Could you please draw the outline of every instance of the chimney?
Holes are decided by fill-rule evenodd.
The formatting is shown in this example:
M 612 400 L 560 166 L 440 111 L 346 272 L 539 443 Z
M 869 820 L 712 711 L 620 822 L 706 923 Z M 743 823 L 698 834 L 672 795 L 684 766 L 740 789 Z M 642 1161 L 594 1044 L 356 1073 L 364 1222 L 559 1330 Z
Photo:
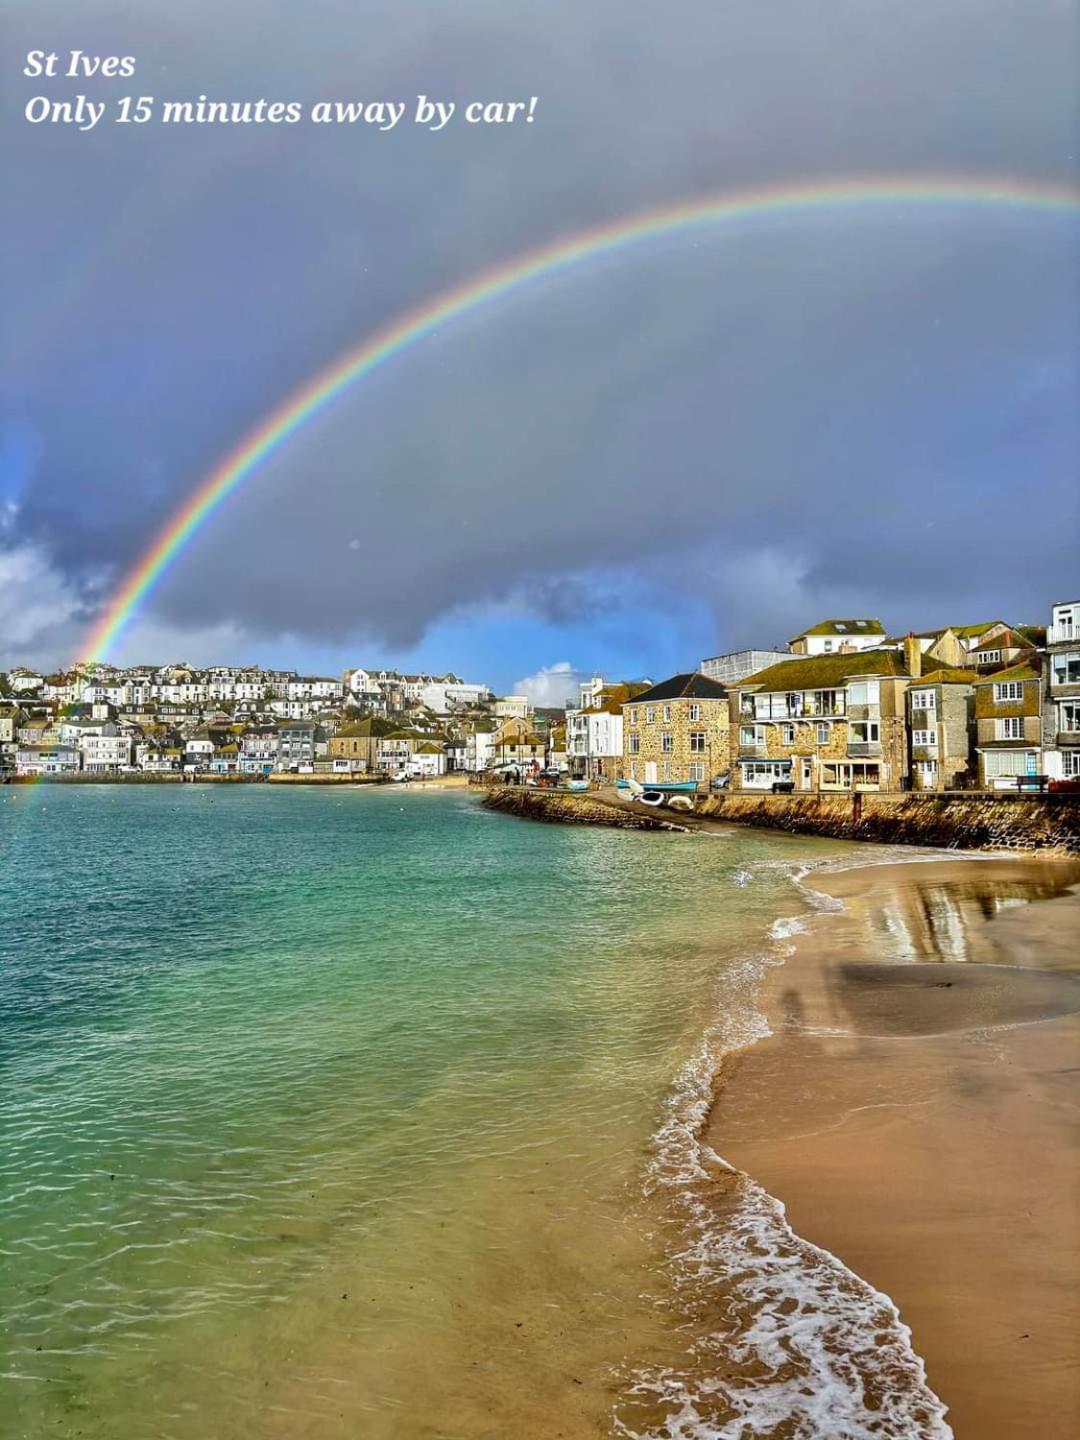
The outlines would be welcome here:
M 922 671 L 922 651 L 918 639 L 910 631 L 904 640 L 904 655 L 906 668 L 913 679 L 920 678 Z

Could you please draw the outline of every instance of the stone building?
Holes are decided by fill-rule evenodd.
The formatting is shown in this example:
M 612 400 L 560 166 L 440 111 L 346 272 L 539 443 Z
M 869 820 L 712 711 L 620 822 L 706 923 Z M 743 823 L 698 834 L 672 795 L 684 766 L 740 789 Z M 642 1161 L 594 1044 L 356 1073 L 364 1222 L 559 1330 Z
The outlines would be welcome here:
M 622 776 L 647 784 L 694 781 L 701 785 L 730 770 L 730 736 L 728 691 L 726 687 L 698 672 L 677 674 L 635 696 L 622 706 L 623 720 Z
M 920 649 L 912 636 L 902 653 L 889 649 L 800 657 L 776 664 L 734 687 L 731 708 L 732 789 L 767 790 L 779 787 L 800 791 L 899 790 L 909 774 L 905 695 L 911 676 L 909 665 L 920 668 Z
M 917 790 L 943 790 L 961 788 L 975 777 L 974 693 L 980 678 L 975 671 L 943 667 L 912 678 L 906 697 L 912 785 Z
M 975 689 L 976 746 L 978 755 L 979 783 L 985 788 L 1014 788 L 1018 777 L 1042 774 L 1042 676 L 1032 664 L 1020 664 L 982 678 Z

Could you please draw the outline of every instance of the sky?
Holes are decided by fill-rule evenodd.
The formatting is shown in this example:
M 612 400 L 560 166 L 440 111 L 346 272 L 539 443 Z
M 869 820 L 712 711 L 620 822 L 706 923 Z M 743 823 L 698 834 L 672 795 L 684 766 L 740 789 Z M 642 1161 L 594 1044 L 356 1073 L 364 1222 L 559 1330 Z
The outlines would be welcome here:
M 627 6 L 624 0 L 305 0 L 7 0 L 3 66 L 4 273 L 0 359 L 0 666 L 71 662 L 102 607 L 172 514 L 232 448 L 294 390 L 390 319 L 529 249 L 648 208 L 745 187 L 927 173 L 1080 184 L 1080 7 L 1072 0 L 724 0 Z M 351 389 L 274 453 L 185 548 L 106 657 L 119 662 L 271 663 L 323 674 L 362 664 L 448 671 L 559 704 L 577 673 L 656 678 L 739 646 L 772 647 L 823 616 L 879 616 L 891 631 L 992 619 L 1045 623 L 1051 601 L 1080 594 L 1080 220 L 1073 214 L 908 205 L 798 212 L 665 235 L 541 280 L 452 321 Z M 88 99 L 343 100 L 537 98 L 534 122 L 502 126 L 209 126 L 28 124 L 27 101 Z M 27 52 L 135 56 L 131 79 L 24 77 Z

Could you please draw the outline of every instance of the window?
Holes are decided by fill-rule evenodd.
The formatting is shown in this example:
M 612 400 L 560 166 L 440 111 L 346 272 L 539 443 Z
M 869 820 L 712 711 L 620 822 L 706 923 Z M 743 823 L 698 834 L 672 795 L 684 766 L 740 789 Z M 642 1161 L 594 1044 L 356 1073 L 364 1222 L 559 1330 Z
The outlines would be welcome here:
M 774 781 L 791 779 L 791 761 L 740 761 L 743 785 L 748 788 L 769 788 Z
M 933 690 L 919 690 L 911 692 L 911 709 L 916 710 L 936 710 L 937 693 Z
M 880 766 L 876 763 L 829 762 L 822 765 L 822 774 L 821 783 L 823 789 L 878 788 L 880 783 Z
M 879 703 L 880 695 L 880 683 L 877 679 L 860 682 L 851 682 L 847 688 L 848 705 L 867 705 Z
M 976 658 L 978 663 L 989 664 L 1000 664 L 1002 657 L 1002 653 L 1000 649 L 992 649 L 980 652 L 976 652 Z
M 699 722 L 701 718 L 701 708 L 699 704 L 691 704 L 689 707 L 689 720 L 692 722 Z
M 816 728 L 817 745 L 825 745 L 829 742 L 831 731 L 831 727 L 826 724 L 819 723 Z
M 672 753 L 674 748 L 673 739 L 673 733 L 666 731 L 661 733 L 661 750 L 665 753 Z
M 634 754 L 640 753 L 640 735 L 633 734 L 628 737 L 628 747 L 629 753 Z
M 691 753 L 704 753 L 706 749 L 706 736 L 705 732 L 697 731 L 691 731 L 689 735 L 689 748 Z
M 664 721 L 670 723 L 672 712 L 670 704 L 663 707 L 663 717 Z
M 1052 657 L 1053 673 L 1053 681 L 1054 685 L 1071 684 L 1080 684 L 1080 651 L 1059 653 Z
M 701 783 L 705 778 L 705 766 L 703 761 L 694 761 L 689 764 L 688 775 L 689 780 Z
M 1066 752 L 1063 756 L 1063 776 L 1066 778 L 1080 778 L 1080 752 Z
M 646 723 L 651 724 L 655 722 L 656 712 L 654 707 L 646 707 L 645 718 Z
M 994 683 L 994 703 L 1003 703 L 1019 701 L 1023 699 L 1023 683 L 1018 681 Z
M 784 724 L 781 728 L 782 742 L 786 745 L 793 745 L 795 741 L 795 729 L 794 725 L 788 724 Z
M 880 739 L 879 722 L 875 721 L 852 722 L 851 729 L 851 742 L 858 744 L 878 743 Z
M 671 779 L 671 769 L 670 762 L 664 761 L 662 767 L 662 775 L 661 777 L 664 782 L 669 782 Z
M 926 729 L 914 730 L 912 733 L 912 744 L 919 747 L 932 747 L 937 745 L 937 728 Z
M 1033 764 L 1035 757 L 1034 752 L 1015 750 L 997 752 L 989 751 L 983 753 L 984 775 L 989 780 L 1004 777 L 1023 775 L 1030 773 L 1038 773 L 1034 769 L 1029 767 L 1029 758 Z
M 630 772 L 629 778 L 633 780 L 637 780 L 637 765 L 632 761 L 629 768 Z
M 1064 732 L 1080 732 L 1080 701 L 1062 703 L 1059 708 L 1059 729 Z
M 740 744 L 744 746 L 754 746 L 764 743 L 764 737 L 763 732 L 754 726 L 742 726 L 740 729 Z
M 637 709 L 630 709 L 627 716 L 628 722 L 632 727 L 637 725 Z
M 1023 717 L 1018 717 L 1000 719 L 995 722 L 996 738 L 1000 740 L 1020 740 L 1024 739 L 1023 730 Z
M 823 650 L 830 653 L 833 649 L 834 642 L 827 638 L 823 643 Z

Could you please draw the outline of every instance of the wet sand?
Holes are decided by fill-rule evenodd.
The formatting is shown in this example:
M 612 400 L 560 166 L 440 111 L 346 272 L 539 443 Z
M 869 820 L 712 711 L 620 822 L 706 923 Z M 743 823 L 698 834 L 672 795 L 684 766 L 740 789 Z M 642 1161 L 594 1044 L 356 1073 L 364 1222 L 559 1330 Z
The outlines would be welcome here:
M 900 863 L 808 876 L 806 884 L 846 908 L 814 917 L 788 960 L 769 977 L 763 1002 L 774 1034 L 741 1054 L 728 1070 L 707 1124 L 706 1143 L 784 1202 L 794 1231 L 830 1252 L 897 1303 L 958 1440 L 1064 1440 L 1080 1430 L 1080 895 L 1065 889 L 1080 882 L 1080 861 L 1009 859 Z

